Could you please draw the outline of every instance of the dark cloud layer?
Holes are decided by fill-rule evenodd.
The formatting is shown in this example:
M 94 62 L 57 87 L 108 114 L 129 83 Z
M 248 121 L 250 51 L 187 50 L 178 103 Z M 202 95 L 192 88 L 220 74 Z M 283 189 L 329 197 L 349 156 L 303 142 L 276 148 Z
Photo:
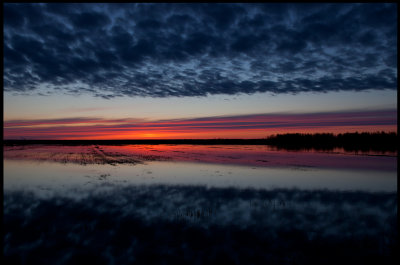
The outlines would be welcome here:
M 16 93 L 47 91 L 74 94 L 87 93 L 106 98 L 121 96 L 148 96 L 152 97 L 187 96 L 203 96 L 217 94 L 251 94 L 257 92 L 288 93 L 378 89 L 397 89 L 397 4 L 278 4 L 269 4 L 4 4 L 4 90 Z

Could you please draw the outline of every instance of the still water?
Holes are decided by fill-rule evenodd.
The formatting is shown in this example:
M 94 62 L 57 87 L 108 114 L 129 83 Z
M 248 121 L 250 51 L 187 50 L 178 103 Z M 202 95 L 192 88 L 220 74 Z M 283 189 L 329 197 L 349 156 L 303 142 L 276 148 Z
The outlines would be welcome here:
M 302 167 L 269 167 L 202 163 L 175 161 L 147 161 L 143 163 L 134 165 L 124 164 L 119 165 L 99 164 L 90 164 L 84 165 L 69 163 L 62 163 L 42 161 L 16 160 L 4 160 L 4 190 L 29 190 L 38 192 L 53 191 L 59 193 L 67 193 L 73 187 L 88 188 L 96 188 L 97 184 L 108 183 L 118 185 L 162 184 L 169 185 L 202 185 L 210 187 L 259 188 L 265 189 L 282 188 L 317 189 L 346 190 L 375 191 L 396 191 L 397 185 L 396 171 L 385 171 L 358 169 L 345 169 Z
M 253 263 L 320 264 L 374 261 L 384 264 L 392 264 L 397 243 L 397 158 L 394 154 L 352 153 L 336 150 L 328 152 L 276 150 L 270 147 L 260 146 L 135 145 L 115 146 L 36 146 L 4 147 L 4 195 L 5 253 L 6 261 L 27 264 L 46 262 L 61 264 L 71 264 L 84 261 L 101 264 L 142 263 L 184 263 L 215 264 L 226 262 L 241 264 Z M 98 248 L 105 250 L 99 255 Z
M 11 148 L 6 149 L 4 155 L 4 190 L 20 189 L 39 190 L 50 190 L 55 189 L 59 192 L 67 191 L 71 186 L 92 187 L 97 184 L 106 183 L 125 185 L 155 184 L 176 185 L 202 185 L 210 187 L 259 188 L 263 189 L 282 188 L 381 191 L 397 191 L 397 160 L 396 156 L 380 155 L 359 155 L 337 152 L 305 152 L 275 151 L 265 147 L 255 146 L 222 146 L 164 145 L 132 145 L 128 146 L 30 146 L 21 149 Z

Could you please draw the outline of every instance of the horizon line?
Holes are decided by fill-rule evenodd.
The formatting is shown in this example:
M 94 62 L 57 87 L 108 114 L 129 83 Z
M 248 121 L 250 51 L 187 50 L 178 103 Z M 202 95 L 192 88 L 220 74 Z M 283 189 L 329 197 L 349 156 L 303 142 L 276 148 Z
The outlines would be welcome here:
M 390 134 L 396 134 L 397 136 L 397 131 L 385 131 L 381 130 L 381 131 L 370 132 L 366 131 L 362 131 L 338 133 L 328 132 L 306 133 L 300 133 L 302 132 L 294 133 L 278 133 L 263 137 L 259 138 L 224 138 L 220 137 L 208 138 L 176 138 L 170 139 L 172 138 L 142 139 L 135 138 L 117 139 L 20 139 L 13 138 L 7 139 L 3 139 L 3 143 L 5 141 L 54 141 L 52 142 L 59 141 L 189 141 L 224 140 L 231 140 L 229 141 L 236 140 L 266 140 L 274 137 L 280 135 L 322 135 L 326 134 L 334 136 L 350 134 L 371 134 L 369 135 L 378 134 L 383 134 L 381 133 Z

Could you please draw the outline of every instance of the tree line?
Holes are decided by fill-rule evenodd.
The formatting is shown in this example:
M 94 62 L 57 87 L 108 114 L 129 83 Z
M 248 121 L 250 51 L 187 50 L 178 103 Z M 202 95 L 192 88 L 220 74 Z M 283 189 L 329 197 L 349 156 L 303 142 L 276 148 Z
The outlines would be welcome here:
M 319 133 L 311 134 L 293 133 L 272 135 L 272 136 L 266 138 L 266 143 L 278 147 L 278 148 L 298 150 L 305 149 L 330 150 L 337 148 L 342 148 L 346 151 L 364 151 L 397 152 L 397 133 L 393 132 L 385 132 L 377 132 L 371 133 L 367 132 L 343 133 L 336 135 L 332 133 Z
M 332 133 L 317 133 L 313 134 L 291 133 L 273 135 L 265 138 L 255 139 L 228 139 L 224 138 L 210 139 L 177 139 L 127 140 L 3 140 L 3 145 L 30 145 L 34 144 L 67 145 L 115 145 L 138 144 L 182 144 L 205 145 L 267 145 L 274 146 L 279 149 L 300 150 L 308 149 L 325 150 L 332 150 L 335 148 L 342 148 L 346 151 L 359 151 L 366 152 L 370 151 L 387 152 L 397 152 L 397 133 L 393 132 L 382 132 L 371 133 L 365 132 L 345 133 L 336 135 Z

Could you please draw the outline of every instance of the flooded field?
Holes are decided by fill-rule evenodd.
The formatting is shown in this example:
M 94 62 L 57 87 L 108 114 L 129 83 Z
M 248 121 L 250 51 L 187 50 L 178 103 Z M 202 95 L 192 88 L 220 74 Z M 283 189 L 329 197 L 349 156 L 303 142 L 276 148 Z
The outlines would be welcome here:
M 33 145 L 29 146 L 4 146 L 4 255 L 7 263 L 22 264 L 74 264 L 85 261 L 91 264 L 219 264 L 361 264 L 371 263 L 394 264 L 397 244 L 397 157 L 393 154 L 365 154 L 347 153 L 342 150 L 331 152 L 276 150 L 268 146 L 202 145 L 132 145 L 113 146 L 101 145 L 76 146 Z

